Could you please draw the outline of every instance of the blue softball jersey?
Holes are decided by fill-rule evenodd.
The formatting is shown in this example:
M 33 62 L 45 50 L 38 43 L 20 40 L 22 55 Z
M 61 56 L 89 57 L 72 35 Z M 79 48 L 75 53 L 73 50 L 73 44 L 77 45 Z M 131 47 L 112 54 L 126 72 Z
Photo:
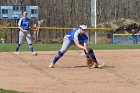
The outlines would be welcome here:
M 78 33 L 81 31 L 79 29 L 75 29 L 70 31 L 67 33 L 67 35 L 68 39 L 73 42 L 73 41 L 77 39 L 80 43 L 88 43 L 88 36 L 86 34 L 82 34 Z
M 29 18 L 28 18 L 23 17 L 19 20 L 18 25 L 22 27 L 23 30 L 29 30 L 29 20 L 30 22 Z

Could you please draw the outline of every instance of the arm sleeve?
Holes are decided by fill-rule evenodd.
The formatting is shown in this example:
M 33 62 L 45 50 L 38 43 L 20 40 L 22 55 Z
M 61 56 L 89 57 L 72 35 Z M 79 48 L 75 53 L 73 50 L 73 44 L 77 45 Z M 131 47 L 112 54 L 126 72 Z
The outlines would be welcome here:
M 18 26 L 21 26 L 22 19 L 20 19 L 18 23 Z

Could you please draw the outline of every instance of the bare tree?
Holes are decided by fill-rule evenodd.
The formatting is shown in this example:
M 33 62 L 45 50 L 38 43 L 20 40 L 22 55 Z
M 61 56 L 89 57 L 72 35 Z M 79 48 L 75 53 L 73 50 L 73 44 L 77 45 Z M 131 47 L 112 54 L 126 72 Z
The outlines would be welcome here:
M 85 23 L 89 25 L 90 27 L 90 20 L 91 14 L 90 15 L 91 8 L 90 10 L 91 4 L 91 0 L 21 0 L 22 5 L 38 5 L 39 7 L 39 19 L 30 20 L 32 20 L 32 23 L 38 23 L 36 22 L 42 19 L 43 19 L 47 20 L 43 22 L 42 26 L 57 27 L 79 27 L 77 26 L 81 23 Z M 122 18 L 130 19 L 138 21 L 140 20 L 140 0 L 97 0 L 97 23 L 107 22 L 109 21 L 116 20 Z M 48 30 L 44 30 L 40 34 L 42 38 L 49 41 L 53 39 L 58 39 L 60 42 L 66 31 L 57 31 L 53 30 L 53 31 Z M 17 3 L 19 3 L 19 0 L 0 0 L 1 5 L 6 5 L 4 4 L 12 3 L 13 5 L 13 1 Z M 9 22 L 9 20 L 2 20 L 1 24 L 0 25 L 4 25 L 3 23 Z M 10 20 L 10 22 L 14 25 L 16 25 L 14 20 Z

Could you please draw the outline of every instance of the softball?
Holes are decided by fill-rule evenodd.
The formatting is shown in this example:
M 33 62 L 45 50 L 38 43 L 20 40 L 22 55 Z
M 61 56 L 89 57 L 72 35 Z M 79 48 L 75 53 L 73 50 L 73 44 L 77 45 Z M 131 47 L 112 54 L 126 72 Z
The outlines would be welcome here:
M 101 67 L 106 67 L 107 66 L 104 62 L 103 64 L 102 62 Z

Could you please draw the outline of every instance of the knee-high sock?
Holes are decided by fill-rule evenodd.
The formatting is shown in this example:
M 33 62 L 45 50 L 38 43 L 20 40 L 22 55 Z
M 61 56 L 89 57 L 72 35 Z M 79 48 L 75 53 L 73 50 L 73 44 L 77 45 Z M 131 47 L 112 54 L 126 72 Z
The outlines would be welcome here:
M 53 60 L 53 64 L 55 64 L 63 55 L 64 54 L 60 51 L 59 50 L 56 56 L 55 56 Z
M 94 62 L 98 63 L 95 55 L 92 49 L 89 50 L 85 51 L 84 51 L 86 55 L 87 58 L 91 58 Z
M 16 48 L 16 51 L 18 51 L 21 45 L 22 44 L 18 44 Z
M 31 52 L 34 52 L 34 48 L 33 48 L 32 44 L 29 44 L 29 48 Z

